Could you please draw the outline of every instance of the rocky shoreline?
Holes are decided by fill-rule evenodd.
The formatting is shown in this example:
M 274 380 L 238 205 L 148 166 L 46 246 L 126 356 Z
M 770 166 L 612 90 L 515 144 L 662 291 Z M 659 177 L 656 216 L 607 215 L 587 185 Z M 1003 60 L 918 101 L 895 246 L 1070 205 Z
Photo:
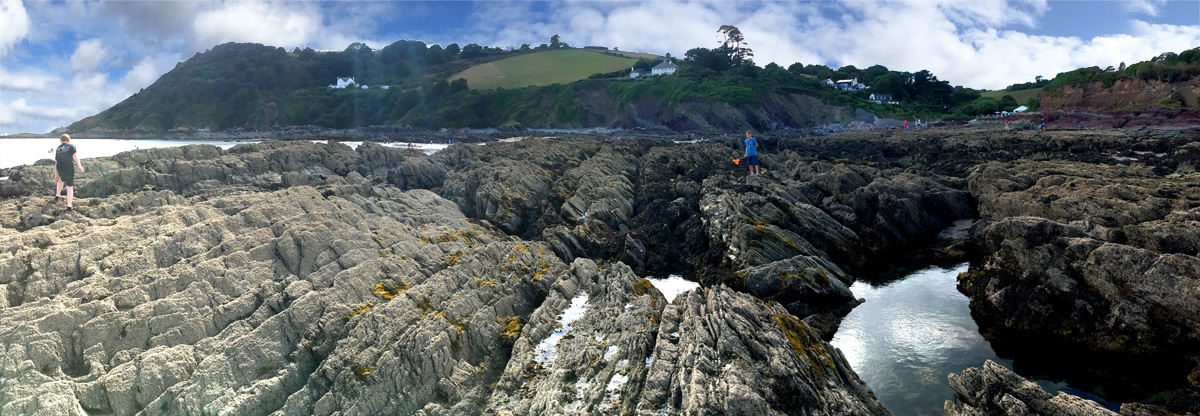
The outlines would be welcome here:
M 1187 168 L 1200 162 L 1200 146 L 1189 132 L 1134 130 L 999 133 L 971 128 L 763 138 L 765 175 L 749 178 L 730 160 L 741 155 L 738 141 L 676 144 L 658 140 L 607 141 L 605 135 L 452 146 L 434 155 L 365 143 L 359 147 L 299 141 L 139 150 L 85 161 L 88 172 L 77 177 L 77 212 L 40 195 L 52 188 L 52 166 L 17 166 L 0 186 L 0 403 L 2 414 L 559 414 L 889 414 L 828 341 L 842 316 L 859 303 L 847 287 L 858 278 L 904 260 L 973 260 L 958 282 L 986 336 L 997 343 L 1029 336 L 1050 337 L 1079 350 L 1138 355 L 1167 355 L 1196 364 L 1200 347 L 1200 176 Z M 704 286 L 668 302 L 643 276 L 685 275 Z M 1162 410 L 1186 415 L 1200 386 L 1199 365 Z M 955 222 L 983 218 L 950 245 L 929 246 L 939 232 Z

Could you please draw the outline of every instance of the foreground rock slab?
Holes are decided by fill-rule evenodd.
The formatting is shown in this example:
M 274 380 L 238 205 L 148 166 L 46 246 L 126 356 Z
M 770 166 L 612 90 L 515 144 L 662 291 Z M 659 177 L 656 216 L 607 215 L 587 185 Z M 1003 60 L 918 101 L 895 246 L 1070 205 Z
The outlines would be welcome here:
M 32 196 L 22 180 L 7 185 L 11 196 L 0 204 L 0 414 L 134 415 L 221 414 L 256 415 L 465 414 L 888 414 L 836 350 L 782 306 L 719 285 L 686 293 L 669 303 L 653 285 L 620 261 L 600 265 L 583 257 L 564 263 L 550 244 L 510 237 L 500 225 L 466 217 L 458 205 L 422 187 L 440 183 L 440 170 L 423 155 L 362 146 L 267 143 L 224 152 L 201 148 L 173 164 L 129 163 L 139 152 L 98 163 L 74 212 L 65 212 L 46 197 Z
M 992 415 L 1017 416 L 1050 415 L 1081 416 L 1116 416 L 1117 414 L 1092 401 L 1061 392 L 1052 396 L 1036 384 L 1025 379 L 991 360 L 987 360 L 981 368 L 969 368 L 958 374 L 949 374 L 948 379 L 951 387 L 954 391 L 957 402 L 947 401 L 945 405 L 946 416 L 975 416 Z

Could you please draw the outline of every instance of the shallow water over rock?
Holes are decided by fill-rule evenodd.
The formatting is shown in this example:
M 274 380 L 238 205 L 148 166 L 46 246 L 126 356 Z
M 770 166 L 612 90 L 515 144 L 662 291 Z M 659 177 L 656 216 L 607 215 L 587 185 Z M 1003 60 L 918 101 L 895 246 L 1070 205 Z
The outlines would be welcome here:
M 956 276 L 967 270 L 968 264 L 964 263 L 950 268 L 931 267 L 917 271 L 901 279 L 882 284 L 874 285 L 859 281 L 850 286 L 854 296 L 867 300 L 847 315 L 831 343 L 841 350 L 852 367 L 871 388 L 882 403 L 897 415 L 942 415 L 944 402 L 954 397 L 947 381 L 947 375 L 960 372 L 969 367 L 977 367 L 989 359 L 1011 369 L 1013 360 L 998 357 L 989 342 L 984 339 L 970 314 L 968 298 L 956 290 Z M 1039 379 L 1035 375 L 1029 378 L 1051 393 L 1063 391 L 1099 401 L 1108 406 L 1115 406 L 1059 382 Z

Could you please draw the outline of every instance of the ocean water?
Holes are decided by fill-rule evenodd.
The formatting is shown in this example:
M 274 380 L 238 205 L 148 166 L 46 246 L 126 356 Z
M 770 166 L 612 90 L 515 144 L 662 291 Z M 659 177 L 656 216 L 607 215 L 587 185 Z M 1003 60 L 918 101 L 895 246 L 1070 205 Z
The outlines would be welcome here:
M 672 302 L 678 295 L 699 287 L 698 283 L 686 280 L 681 275 L 670 275 L 666 278 L 647 278 L 664 296 L 667 302 Z
M 86 139 L 80 138 L 70 140 L 78 149 L 78 153 L 81 159 L 93 157 L 107 157 L 126 151 L 141 149 L 182 146 L 196 144 L 209 144 L 226 149 L 242 143 L 251 143 L 255 141 L 175 140 L 137 140 L 115 139 Z M 9 138 L 0 140 L 0 168 L 10 168 L 15 166 L 31 164 L 41 159 L 53 159 L 53 153 L 47 153 L 59 144 L 58 138 Z
M 137 140 L 115 139 L 79 139 L 72 139 L 71 143 L 77 146 L 80 158 L 106 157 L 130 150 L 167 147 L 174 147 L 197 144 L 210 144 L 224 149 L 228 149 L 238 144 L 258 142 L 250 140 L 235 141 L 213 140 Z M 58 138 L 10 138 L 0 140 L 0 168 L 10 168 L 15 166 L 32 164 L 41 159 L 53 159 L 53 154 L 47 152 L 59 144 Z M 412 143 L 411 147 L 430 155 L 445 148 L 447 144 Z M 394 142 L 395 143 L 381 143 L 386 146 L 401 148 L 410 148 L 410 143 Z M 363 142 L 341 142 L 354 149 Z

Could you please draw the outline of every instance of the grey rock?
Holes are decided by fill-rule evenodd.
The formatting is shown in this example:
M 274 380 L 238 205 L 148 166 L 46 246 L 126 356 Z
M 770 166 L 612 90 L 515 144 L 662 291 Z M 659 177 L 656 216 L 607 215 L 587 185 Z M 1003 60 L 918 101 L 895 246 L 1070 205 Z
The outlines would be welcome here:
M 97 162 L 87 185 L 95 194 L 79 199 L 77 212 L 65 214 L 42 197 L 21 196 L 0 200 L 0 381 L 0 414 L 244 414 L 248 415 L 561 413 L 580 408 L 603 414 L 672 412 L 687 413 L 887 414 L 839 353 L 781 305 L 720 287 L 691 292 L 669 306 L 660 293 L 622 262 L 597 264 L 581 257 L 564 264 L 550 242 L 522 241 L 489 222 L 466 217 L 461 207 L 429 190 L 400 188 L 437 177 L 436 171 L 399 184 L 374 165 L 402 165 L 409 156 L 367 146 L 358 153 L 340 145 L 267 143 L 222 151 L 208 148 L 119 155 Z M 560 317 L 581 293 L 589 296 L 577 321 L 560 323 Z M 836 275 L 836 266 L 816 259 L 795 259 L 792 267 L 823 268 Z M 627 220 L 619 214 L 583 211 L 597 224 Z M 630 238 L 622 248 L 632 258 L 648 250 L 641 239 Z M 832 291 L 841 280 L 836 276 L 818 290 Z M 599 201 L 624 197 L 601 189 Z M 616 157 L 593 162 L 607 167 Z
M 981 368 L 969 368 L 958 374 L 949 374 L 948 379 L 955 396 L 955 401 L 946 401 L 944 408 L 947 416 L 1002 415 L 1011 416 L 1061 415 L 1070 416 L 1101 416 L 1117 414 L 1092 401 L 1061 392 L 1052 396 L 1036 384 L 1021 377 L 1004 367 L 988 359 Z

